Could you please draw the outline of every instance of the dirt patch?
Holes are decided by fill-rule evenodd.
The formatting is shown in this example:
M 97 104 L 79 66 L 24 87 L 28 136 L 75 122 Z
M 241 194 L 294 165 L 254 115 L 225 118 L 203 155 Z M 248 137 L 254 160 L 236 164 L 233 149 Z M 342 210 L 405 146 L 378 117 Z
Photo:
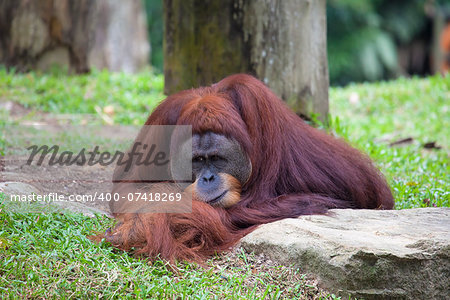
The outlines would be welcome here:
M 102 149 L 111 150 L 115 149 L 124 151 L 128 144 L 132 142 L 138 131 L 138 127 L 103 125 L 95 115 L 59 115 L 33 111 L 11 101 L 6 102 L 0 102 L 0 111 L 6 111 L 10 117 L 7 121 L 5 133 L 5 143 L 4 156 L 0 156 L 0 182 L 16 182 L 31 185 L 42 195 L 58 194 L 67 197 L 77 195 L 81 196 L 106 194 L 112 191 L 112 176 L 115 165 L 104 166 L 97 164 L 90 166 L 81 166 L 73 165 L 69 166 L 53 165 L 48 165 L 49 154 L 41 165 L 36 165 L 36 160 L 29 166 L 27 162 L 31 152 L 26 148 L 35 145 L 39 147 L 47 144 L 49 148 L 57 144 L 61 149 L 58 154 L 67 149 L 76 155 L 84 147 L 88 153 L 97 145 Z M 109 201 L 77 201 L 88 206 L 109 213 Z M 67 203 L 67 208 L 74 211 L 79 211 L 79 205 L 71 209 L 71 204 Z
M 33 186 L 39 195 L 49 196 L 53 194 L 61 195 L 69 202 L 69 196 L 73 197 L 75 196 L 81 199 L 74 202 L 79 202 L 87 206 L 109 213 L 109 206 L 107 201 L 90 201 L 88 196 L 98 194 L 106 194 L 112 191 L 112 180 L 113 167 L 108 167 L 94 166 L 86 168 L 78 167 L 68 168 L 56 166 L 15 166 L 7 165 L 4 170 L 0 175 L 0 182 L 17 182 L 27 184 Z M 67 208 L 70 209 L 71 204 L 67 203 Z M 7 194 L 13 194 L 11 191 Z M 81 200 L 83 196 L 85 200 Z

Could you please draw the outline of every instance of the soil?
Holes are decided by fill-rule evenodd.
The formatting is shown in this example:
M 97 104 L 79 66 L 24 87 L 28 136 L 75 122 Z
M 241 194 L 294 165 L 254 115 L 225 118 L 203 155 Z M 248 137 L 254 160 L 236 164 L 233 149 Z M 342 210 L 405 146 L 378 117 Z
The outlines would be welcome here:
M 98 164 L 91 166 L 61 166 L 57 164 L 50 167 L 47 159 L 51 154 L 47 156 L 42 165 L 37 166 L 35 161 L 30 165 L 25 164 L 29 155 L 16 155 L 14 147 L 8 149 L 8 144 L 5 150 L 6 155 L 2 159 L 0 166 L 0 182 L 17 182 L 32 185 L 36 190 L 38 194 L 45 195 L 55 193 L 67 196 L 72 195 L 81 195 L 106 194 L 112 191 L 112 177 L 114 166 L 102 166 Z M 49 137 L 47 135 L 66 135 L 68 126 L 73 126 L 74 119 L 82 124 L 87 124 L 96 118 L 91 115 L 76 116 L 70 115 L 57 115 L 48 113 L 32 111 L 17 103 L 10 102 L 0 102 L 0 110 L 6 110 L 9 114 L 6 137 L 8 141 L 8 136 L 12 139 L 18 136 L 23 138 L 22 143 L 42 145 L 38 140 Z M 89 135 L 95 145 L 100 145 L 129 142 L 133 140 L 137 132 L 136 128 L 121 127 L 106 125 L 96 126 L 96 132 L 85 131 L 84 135 Z M 107 201 L 85 201 L 81 204 L 109 213 L 109 205 Z M 14 132 L 22 125 L 32 126 L 43 129 L 37 134 L 26 132 Z M 67 202 L 66 208 L 71 210 L 72 202 Z M 8 193 L 7 187 L 3 186 L 3 192 Z M 79 205 L 75 205 L 75 211 L 79 211 Z M 28 134 L 35 136 L 27 138 L 23 137 Z M 107 138 L 107 141 L 98 139 L 98 137 Z M 20 145 L 22 150 L 29 145 Z

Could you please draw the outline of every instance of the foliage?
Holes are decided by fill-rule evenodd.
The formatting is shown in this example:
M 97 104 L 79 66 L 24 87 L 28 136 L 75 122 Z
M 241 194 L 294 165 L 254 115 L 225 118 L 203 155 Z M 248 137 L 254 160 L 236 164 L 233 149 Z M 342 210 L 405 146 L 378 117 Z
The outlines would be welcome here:
M 397 47 L 409 43 L 419 34 L 426 30 L 425 0 L 399 0 L 395 1 L 387 0 L 364 1 L 354 0 L 329 0 L 327 4 L 327 21 L 328 53 L 330 80 L 332 84 L 343 84 L 353 81 L 374 80 L 396 76 L 399 72 L 398 68 Z
M 399 74 L 397 51 L 398 46 L 405 45 L 411 42 L 417 36 L 423 34 L 427 27 L 427 19 L 424 8 L 427 0 L 375 0 L 371 1 L 365 0 L 328 0 L 327 5 L 327 24 L 328 52 L 330 75 L 330 80 L 333 85 L 340 85 L 355 81 L 370 81 L 395 77 Z M 151 63 L 157 70 L 162 71 L 163 67 L 163 12 L 161 0 L 143 0 L 147 14 L 149 36 L 152 50 Z M 446 0 L 434 1 L 437 9 L 444 7 Z
M 162 0 L 144 0 L 144 4 L 147 15 L 147 26 L 149 38 L 151 46 L 151 63 L 157 70 L 162 71 L 163 69 L 163 17 Z

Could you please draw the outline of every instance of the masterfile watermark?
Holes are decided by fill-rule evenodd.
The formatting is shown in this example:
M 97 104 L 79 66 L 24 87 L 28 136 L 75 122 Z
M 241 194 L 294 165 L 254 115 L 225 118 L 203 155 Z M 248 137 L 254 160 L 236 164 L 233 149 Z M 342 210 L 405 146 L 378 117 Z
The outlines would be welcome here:
M 104 166 L 115 164 L 115 163 L 120 166 L 125 165 L 125 171 L 129 171 L 133 163 L 134 165 L 141 166 L 149 166 L 153 164 L 157 166 L 167 165 L 169 163 L 168 154 L 162 151 L 155 151 L 156 147 L 155 144 L 149 145 L 136 142 L 128 153 L 125 153 L 117 150 L 114 154 L 107 151 L 99 152 L 100 146 L 95 146 L 92 151 L 87 151 L 84 147 L 78 153 L 74 153 L 71 151 L 63 151 L 59 153 L 60 148 L 57 144 L 50 147 L 47 145 L 34 145 L 27 148 L 31 152 L 27 160 L 26 164 L 31 165 L 34 160 L 37 159 L 36 165 L 41 167 L 47 155 L 51 153 L 47 163 L 50 166 L 58 165 L 63 166 L 69 166 L 73 165 L 84 166 L 93 166 L 97 164 Z M 136 158 L 135 162 L 132 158 Z
M 116 213 L 189 212 L 192 195 L 185 192 L 185 188 L 192 183 L 192 165 L 191 154 L 192 126 L 146 126 L 129 130 L 121 126 L 114 127 L 110 126 L 52 125 L 34 125 L 30 126 L 11 126 L 5 131 L 6 137 L 5 155 L 0 157 L 0 192 L 7 193 L 2 201 L 20 207 L 19 212 L 37 212 L 31 206 L 36 205 L 45 213 L 47 203 L 62 203 L 63 208 L 66 202 L 78 202 L 88 206 L 97 207 Z

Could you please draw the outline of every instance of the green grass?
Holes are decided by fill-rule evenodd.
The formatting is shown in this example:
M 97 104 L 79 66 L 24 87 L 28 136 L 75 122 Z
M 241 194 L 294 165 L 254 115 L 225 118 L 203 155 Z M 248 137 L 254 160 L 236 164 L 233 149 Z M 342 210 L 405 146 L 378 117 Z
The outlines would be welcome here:
M 165 97 L 162 92 L 164 83 L 162 75 L 158 75 L 148 72 L 133 76 L 123 73 L 110 73 L 106 71 L 95 71 L 90 74 L 74 76 L 67 76 L 57 71 L 53 74 L 30 73 L 22 74 L 16 74 L 0 68 L 0 101 L 12 101 L 20 103 L 27 107 L 54 113 L 81 114 L 91 114 L 104 115 L 104 107 L 112 106 L 114 112 L 111 116 L 117 124 L 143 124 L 150 111 Z
M 6 211 L 1 202 L 5 199 L 5 195 L 0 193 L 0 298 L 22 299 L 27 298 L 81 298 L 85 299 L 102 298 L 122 298 L 185 299 L 189 298 L 202 299 L 262 299 L 266 296 L 271 299 L 285 297 L 305 299 L 309 296 L 315 296 L 319 299 L 335 299 L 334 295 L 329 295 L 311 284 L 298 270 L 280 266 L 259 266 L 259 258 L 240 252 L 236 253 L 236 258 L 229 258 L 234 264 L 227 263 L 227 257 L 210 261 L 206 267 L 200 267 L 194 264 L 180 264 L 171 268 L 158 259 L 152 263 L 114 249 L 105 243 L 98 245 L 89 241 L 87 236 L 112 224 L 111 220 L 105 217 L 90 218 L 77 214 L 50 213 L 46 214 L 19 214 Z
M 399 79 L 395 81 L 370 84 L 351 85 L 344 88 L 331 88 L 330 93 L 330 110 L 335 117 L 331 125 L 335 131 L 360 149 L 369 154 L 381 169 L 390 183 L 395 197 L 397 209 L 418 207 L 437 206 L 449 207 L 450 189 L 449 149 L 450 125 L 450 76 L 444 78 L 439 75 L 425 79 Z M 389 146 L 389 142 L 396 141 L 405 138 L 413 138 L 413 143 L 401 146 Z M 429 142 L 435 142 L 443 149 L 425 149 L 423 145 Z

